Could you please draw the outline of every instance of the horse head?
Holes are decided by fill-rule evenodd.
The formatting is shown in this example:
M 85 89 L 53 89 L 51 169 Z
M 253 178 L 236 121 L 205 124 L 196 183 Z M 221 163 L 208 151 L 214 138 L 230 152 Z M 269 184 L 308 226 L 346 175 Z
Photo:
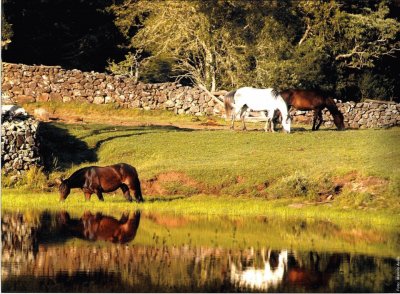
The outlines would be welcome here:
M 287 115 L 286 119 L 282 118 L 282 126 L 284 130 L 286 133 L 290 133 L 291 120 L 290 115 Z
M 343 114 L 340 111 L 336 114 L 331 115 L 333 116 L 334 123 L 337 128 L 337 129 L 341 131 L 345 129 L 344 120 Z
M 71 191 L 69 184 L 68 185 L 68 180 L 63 180 L 60 185 L 59 188 L 60 197 L 60 201 L 64 201 L 68 196 L 70 193 L 70 189 Z

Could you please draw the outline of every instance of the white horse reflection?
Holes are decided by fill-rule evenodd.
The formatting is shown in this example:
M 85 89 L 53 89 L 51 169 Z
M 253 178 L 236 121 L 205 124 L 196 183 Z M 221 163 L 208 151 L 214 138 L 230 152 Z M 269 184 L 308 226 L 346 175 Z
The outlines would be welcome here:
M 270 260 L 271 251 L 269 249 L 266 261 L 264 255 L 263 258 L 264 268 L 248 267 L 243 270 L 238 269 L 234 263 L 231 263 L 230 272 L 231 282 L 240 287 L 241 288 L 250 288 L 253 290 L 265 291 L 272 287 L 276 288 L 283 279 L 285 271 L 287 268 L 288 252 L 285 250 L 281 251 L 278 256 L 278 265 L 275 267 L 271 267 Z

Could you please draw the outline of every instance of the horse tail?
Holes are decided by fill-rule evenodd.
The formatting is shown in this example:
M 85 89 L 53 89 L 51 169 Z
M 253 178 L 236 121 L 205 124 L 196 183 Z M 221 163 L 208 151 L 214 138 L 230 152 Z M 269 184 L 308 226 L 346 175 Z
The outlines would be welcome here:
M 235 90 L 228 92 L 224 97 L 224 104 L 225 108 L 226 118 L 230 117 L 233 109 L 234 107 L 234 97 L 236 93 L 237 90 Z
M 331 97 L 327 97 L 326 100 L 326 106 L 329 111 L 333 117 L 334 123 L 339 130 L 343 130 L 344 128 L 344 119 L 343 115 L 338 108 L 333 98 Z

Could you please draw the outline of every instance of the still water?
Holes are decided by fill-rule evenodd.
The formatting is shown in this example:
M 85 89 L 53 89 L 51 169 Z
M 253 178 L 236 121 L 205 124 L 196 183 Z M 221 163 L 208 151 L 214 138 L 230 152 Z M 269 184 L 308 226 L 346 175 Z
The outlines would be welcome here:
M 376 230 L 371 228 L 341 227 L 328 222 L 304 221 L 297 220 L 280 221 L 264 217 L 252 218 L 207 217 L 166 215 L 134 211 L 120 215 L 107 215 L 88 211 L 81 215 L 73 215 L 66 211 L 56 213 L 44 212 L 19 213 L 2 211 L 2 292 L 9 292 L 395 292 L 399 286 L 396 275 L 399 269 L 400 241 L 399 231 Z

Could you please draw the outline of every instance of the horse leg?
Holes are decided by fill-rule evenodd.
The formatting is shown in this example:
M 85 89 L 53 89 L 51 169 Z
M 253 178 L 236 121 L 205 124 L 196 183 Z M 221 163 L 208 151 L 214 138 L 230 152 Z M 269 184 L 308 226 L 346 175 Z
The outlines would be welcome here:
M 136 201 L 137 202 L 144 202 L 144 200 L 142 196 L 141 187 L 139 179 L 137 175 L 132 179 L 130 180 L 129 185 L 129 189 L 133 190 Z
M 268 132 L 269 130 L 269 119 L 266 112 L 265 111 L 261 112 L 263 113 L 266 119 L 266 122 L 264 128 L 265 132 Z
M 270 118 L 270 129 L 272 133 L 275 133 L 274 126 L 273 118 Z
M 323 121 L 322 110 L 320 110 L 317 112 L 318 118 L 318 123 L 316 127 L 315 126 L 315 130 L 318 130 Z
M 84 192 L 85 197 L 86 201 L 90 201 L 91 195 L 93 193 L 88 192 Z
M 100 201 L 104 201 L 104 199 L 101 191 L 98 190 L 96 193 L 97 196 Z
M 315 131 L 316 129 L 317 120 L 319 115 L 318 114 L 319 110 L 314 110 L 313 121 L 312 131 Z
M 121 187 L 121 191 L 122 189 L 125 198 L 130 202 L 132 202 L 132 197 L 131 197 L 129 189 L 127 185 L 126 184 L 122 184 Z
M 245 119 L 244 121 L 246 111 L 247 111 L 248 108 L 245 104 L 241 109 L 240 113 L 240 117 L 242 121 L 242 129 L 243 131 L 247 130 L 245 124 Z
M 268 123 L 270 131 L 273 133 L 275 132 L 274 127 L 273 116 L 274 118 L 274 111 L 269 111 L 268 114 Z

